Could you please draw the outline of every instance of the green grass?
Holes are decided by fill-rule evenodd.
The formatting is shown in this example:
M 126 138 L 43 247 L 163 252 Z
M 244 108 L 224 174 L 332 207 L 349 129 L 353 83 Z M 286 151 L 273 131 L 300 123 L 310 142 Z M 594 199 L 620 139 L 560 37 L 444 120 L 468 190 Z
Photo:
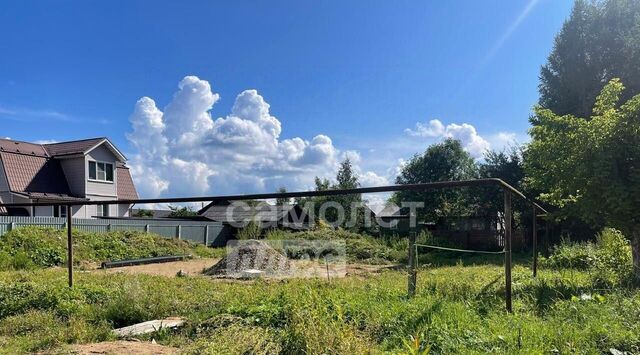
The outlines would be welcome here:
M 109 329 L 167 316 L 186 316 L 190 322 L 178 332 L 165 332 L 154 336 L 161 343 L 177 346 L 191 353 L 216 353 L 225 348 L 233 352 L 268 353 L 362 353 L 370 349 L 393 352 L 406 351 L 406 342 L 415 337 L 420 347 L 430 347 L 432 353 L 509 353 L 520 352 L 601 353 L 613 348 L 637 353 L 640 349 L 640 292 L 634 289 L 599 290 L 594 288 L 592 276 L 586 271 L 575 270 L 564 272 L 542 269 L 537 279 L 531 278 L 529 269 L 521 265 L 514 268 L 514 314 L 504 312 L 502 266 L 490 265 L 446 266 L 423 269 L 419 272 L 418 295 L 409 301 L 406 297 L 406 274 L 394 270 L 370 277 L 354 277 L 330 281 L 308 280 L 237 282 L 214 281 L 204 278 L 167 278 L 163 277 L 77 273 L 75 289 L 66 287 L 66 274 L 58 269 L 0 273 L 0 346 L 5 353 L 17 353 L 55 348 L 68 343 L 110 340 Z M 591 294 L 592 299 L 580 300 L 582 294 Z
M 353 276 L 342 279 L 233 282 L 197 277 L 174 277 L 76 272 L 74 289 L 67 288 L 67 274 L 59 268 L 0 271 L 0 353 L 15 354 L 47 350 L 63 350 L 69 344 L 113 340 L 110 329 L 169 316 L 187 317 L 187 325 L 177 331 L 166 330 L 139 338 L 178 347 L 186 353 L 309 354 L 345 353 L 420 353 L 426 349 L 435 354 L 462 353 L 569 353 L 592 354 L 609 353 L 611 348 L 634 354 L 640 352 L 640 290 L 625 281 L 628 246 L 619 233 L 609 232 L 589 248 L 598 261 L 577 265 L 576 260 L 584 260 L 584 244 L 559 245 L 552 257 L 543 262 L 537 278 L 531 278 L 529 255 L 514 254 L 513 285 L 514 313 L 504 311 L 504 271 L 502 256 L 476 256 L 442 252 L 421 253 L 417 295 L 411 299 L 406 298 L 407 275 L 399 270 L 366 276 Z M 103 235 L 78 235 L 78 254 L 86 261 L 112 256 L 174 252 L 176 247 L 196 248 L 187 244 L 167 244 L 148 235 L 116 234 L 108 235 L 107 241 L 93 240 Z M 402 259 L 407 246 L 402 240 L 381 240 L 341 231 L 295 233 L 271 232 L 267 238 L 334 238 L 346 239 L 350 259 L 370 261 Z M 29 236 L 36 231 L 25 230 L 23 234 L 10 236 L 11 243 L 19 249 L 12 257 L 21 253 L 31 262 L 49 258 L 59 246 L 56 232 L 34 246 Z M 204 250 L 208 254 L 222 252 Z
M 74 230 L 74 260 L 76 264 L 82 265 L 86 263 L 99 263 L 103 261 L 161 256 L 190 254 L 205 257 L 219 256 L 220 251 L 180 240 L 164 238 L 160 236 L 148 233 L 129 231 L 116 231 L 105 233 L 93 233 Z M 32 269 L 38 267 L 58 266 L 66 263 L 67 253 L 67 241 L 66 230 L 58 230 L 36 227 L 22 227 L 0 236 L 0 270 L 14 269 Z

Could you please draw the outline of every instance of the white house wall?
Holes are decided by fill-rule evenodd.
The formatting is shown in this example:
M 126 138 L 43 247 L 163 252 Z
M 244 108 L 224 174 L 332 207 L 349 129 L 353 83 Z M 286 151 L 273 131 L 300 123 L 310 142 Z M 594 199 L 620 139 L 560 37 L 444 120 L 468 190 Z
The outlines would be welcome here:
M 117 192 L 116 188 L 117 180 L 117 175 L 115 170 L 116 166 L 116 156 L 107 148 L 103 144 L 93 150 L 86 156 L 85 173 L 87 183 L 86 188 L 86 195 L 93 200 L 89 195 L 108 197 L 117 197 Z M 113 165 L 114 169 L 114 182 L 96 182 L 88 180 L 88 162 L 90 161 L 105 162 Z
M 40 217 L 51 217 L 53 214 L 53 207 L 51 206 L 35 206 L 35 215 L 33 216 Z
M 130 217 L 129 213 L 129 209 L 130 205 L 117 205 L 118 213 L 118 217 Z

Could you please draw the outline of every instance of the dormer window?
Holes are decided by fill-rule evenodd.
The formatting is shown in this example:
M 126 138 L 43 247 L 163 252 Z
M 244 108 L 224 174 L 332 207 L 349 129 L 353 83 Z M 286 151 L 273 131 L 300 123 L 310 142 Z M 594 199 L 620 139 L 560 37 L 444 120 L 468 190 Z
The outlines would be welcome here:
M 93 161 L 89 161 L 89 180 L 105 182 L 114 182 L 114 177 L 113 164 L 109 163 Z

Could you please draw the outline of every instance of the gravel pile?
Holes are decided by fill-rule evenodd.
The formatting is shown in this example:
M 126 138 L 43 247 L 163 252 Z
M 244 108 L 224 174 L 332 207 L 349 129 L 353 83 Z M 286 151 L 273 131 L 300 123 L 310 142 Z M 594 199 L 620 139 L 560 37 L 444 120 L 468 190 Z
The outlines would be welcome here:
M 277 250 L 264 241 L 256 240 L 248 240 L 246 241 L 240 241 L 226 256 L 213 266 L 204 270 L 204 274 L 217 277 L 238 278 L 243 278 L 247 277 L 247 271 L 255 272 L 255 270 L 261 271 L 264 276 L 276 277 L 287 275 L 291 269 L 291 264 L 288 258 Z

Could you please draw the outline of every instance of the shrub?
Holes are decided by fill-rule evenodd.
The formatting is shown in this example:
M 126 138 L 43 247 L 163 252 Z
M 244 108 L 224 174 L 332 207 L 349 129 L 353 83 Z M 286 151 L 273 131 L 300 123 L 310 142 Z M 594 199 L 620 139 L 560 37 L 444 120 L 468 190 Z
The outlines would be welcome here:
M 116 231 L 104 233 L 93 233 L 74 230 L 74 261 L 78 264 L 85 262 L 100 262 L 108 260 L 117 260 L 171 255 L 194 254 L 201 256 L 210 256 L 215 252 L 203 246 L 197 246 L 187 241 L 165 238 L 152 234 L 133 231 Z M 10 231 L 0 238 L 0 269 L 28 269 L 35 266 L 44 267 L 58 266 L 66 262 L 67 253 L 66 248 L 66 231 L 35 227 L 24 227 Z
M 294 232 L 282 231 L 274 230 L 267 233 L 266 238 L 272 240 L 344 240 L 346 244 L 346 253 L 350 261 L 355 261 L 371 263 L 380 263 L 397 262 L 406 258 L 407 250 L 406 242 L 402 243 L 400 239 L 380 238 L 338 229 L 323 229 L 321 230 L 313 230 Z M 401 248 L 397 249 L 398 245 Z
M 574 243 L 563 241 L 558 246 L 554 247 L 552 254 L 545 262 L 545 266 L 556 268 L 574 268 L 584 270 L 594 267 L 596 263 L 596 248 L 594 244 L 590 242 Z
M 625 279 L 627 275 L 631 272 L 631 251 L 630 244 L 621 232 L 611 228 L 607 228 L 597 235 L 596 242 L 569 243 L 564 242 L 554 248 L 552 255 L 547 259 L 543 261 L 545 266 L 558 269 L 565 268 L 570 268 L 582 270 L 590 270 L 593 282 L 603 288 L 607 288 Z
M 257 222 L 253 221 L 250 221 L 245 227 L 239 230 L 236 236 L 238 240 L 260 239 L 262 234 L 261 228 L 260 227 Z

